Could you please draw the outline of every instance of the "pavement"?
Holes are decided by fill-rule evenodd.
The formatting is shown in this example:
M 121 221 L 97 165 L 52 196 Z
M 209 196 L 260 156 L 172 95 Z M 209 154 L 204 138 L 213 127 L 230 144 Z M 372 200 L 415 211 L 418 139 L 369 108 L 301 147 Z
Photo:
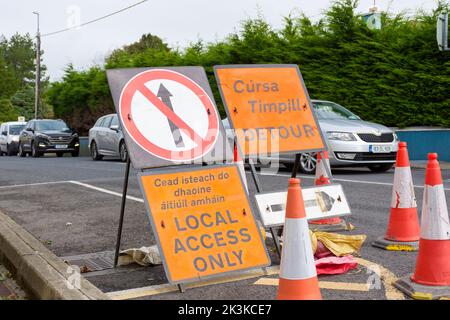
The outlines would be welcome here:
M 279 261 L 275 254 L 271 239 L 267 238 L 266 243 L 272 258 L 272 266 L 264 272 L 259 270 L 204 282 L 186 285 L 186 292 L 180 293 L 177 287 L 168 285 L 162 266 L 144 267 L 133 265 L 112 269 L 111 261 L 115 244 L 120 210 L 121 196 L 125 165 L 114 158 L 96 162 L 88 158 L 55 157 L 48 156 L 41 158 L 0 157 L 0 209 L 29 232 L 57 256 L 65 260 L 91 266 L 83 276 L 113 299 L 272 299 L 276 297 L 277 288 L 273 278 L 277 277 Z M 393 169 L 386 173 L 373 173 L 364 168 L 333 169 L 334 182 L 342 184 L 352 210 L 352 215 L 344 218 L 357 228 L 348 234 L 367 234 L 367 239 L 362 248 L 359 267 L 343 275 L 333 276 L 320 276 L 323 298 L 328 299 L 405 299 L 403 295 L 391 286 L 392 281 L 413 272 L 417 252 L 389 252 L 372 247 L 370 243 L 385 233 L 388 219 L 393 176 Z M 137 171 L 131 170 L 122 241 L 122 249 L 153 245 L 155 241 L 146 213 L 137 181 Z M 286 169 L 275 174 L 259 176 L 264 191 L 286 190 L 289 173 Z M 412 171 L 419 212 L 421 208 L 425 170 L 413 167 Z M 444 169 L 443 174 L 447 203 L 450 203 L 450 170 Z M 299 175 L 303 186 L 313 186 L 314 176 Z M 255 192 L 250 173 L 246 172 L 251 194 Z M 369 288 L 366 283 L 373 283 Z

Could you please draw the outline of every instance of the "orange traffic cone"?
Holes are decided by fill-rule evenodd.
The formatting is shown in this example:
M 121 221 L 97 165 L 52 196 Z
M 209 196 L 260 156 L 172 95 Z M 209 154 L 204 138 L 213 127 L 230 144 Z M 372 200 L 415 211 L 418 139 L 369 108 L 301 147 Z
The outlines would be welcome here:
M 284 230 L 284 243 L 281 257 L 278 296 L 278 300 L 322 300 L 321 296 L 309 232 L 302 193 L 299 179 L 291 178 L 289 184 L 286 207 L 286 216 Z
M 416 262 L 416 266 L 414 274 L 409 278 L 399 280 L 394 284 L 400 289 L 413 298 L 420 299 L 429 299 L 450 298 L 450 225 L 446 201 L 441 172 L 436 153 L 430 153 L 428 156 L 428 163 L 426 171 L 425 186 L 423 197 L 421 225 L 421 232 L 419 244 L 419 251 Z
M 244 183 L 245 187 L 248 193 L 248 187 L 247 182 L 244 165 L 242 158 L 240 156 L 237 146 L 236 141 L 234 144 L 234 161 L 238 166 L 240 174 Z
M 399 251 L 418 251 L 418 241 L 420 237 L 420 229 L 417 211 L 417 207 L 412 178 L 407 147 L 406 142 L 400 142 L 396 162 L 396 166 L 395 170 L 391 204 L 390 215 L 387 231 L 384 237 L 378 239 L 372 244 L 376 247 L 388 250 Z
M 315 176 L 315 186 L 330 184 L 330 177 L 327 172 L 331 172 L 329 161 L 328 153 L 327 151 L 317 152 L 317 162 Z M 332 218 L 324 219 L 312 221 L 308 222 L 312 225 L 314 225 L 310 227 L 315 230 L 326 231 L 333 231 L 350 230 L 351 228 L 344 220 L 339 217 Z M 326 170 L 325 166 L 327 166 L 329 170 Z M 322 159 L 322 152 L 324 157 Z

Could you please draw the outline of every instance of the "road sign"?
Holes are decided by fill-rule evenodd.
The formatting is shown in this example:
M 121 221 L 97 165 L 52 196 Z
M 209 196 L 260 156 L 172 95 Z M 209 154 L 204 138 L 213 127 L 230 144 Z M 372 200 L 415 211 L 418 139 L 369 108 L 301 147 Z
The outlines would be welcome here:
M 350 208 L 342 188 L 341 184 L 331 184 L 327 185 L 302 188 L 302 193 L 304 201 L 307 218 L 309 220 L 317 220 L 347 215 L 351 214 Z M 265 227 L 270 227 L 279 226 L 284 224 L 287 192 L 272 192 L 268 193 L 255 194 L 255 198 L 259 212 Z
M 294 153 L 324 150 L 325 147 L 323 137 L 313 111 L 311 103 L 300 72 L 297 65 L 233 65 L 229 66 L 215 66 L 215 74 L 231 126 L 235 129 L 240 151 L 247 156 L 281 153 Z
M 189 168 L 176 172 L 170 171 L 144 172 L 139 175 L 140 186 L 144 196 L 153 230 L 162 256 L 167 277 L 171 283 L 181 283 L 201 280 L 210 276 L 236 271 L 259 267 L 267 266 L 270 262 L 260 231 L 257 225 L 241 178 L 237 166 L 233 165 L 211 166 L 207 169 L 201 168 L 195 169 Z
M 135 168 L 148 168 L 179 164 L 184 164 L 232 160 L 232 153 L 229 147 L 211 91 L 203 67 L 179 67 L 177 68 L 149 68 L 108 70 L 107 75 L 116 108 L 123 130 L 132 163 Z
M 438 45 L 440 51 L 446 51 L 450 50 L 450 48 L 448 48 L 448 24 L 449 26 L 448 20 L 449 14 L 447 13 L 442 13 L 438 15 L 437 20 L 437 30 L 436 34 Z

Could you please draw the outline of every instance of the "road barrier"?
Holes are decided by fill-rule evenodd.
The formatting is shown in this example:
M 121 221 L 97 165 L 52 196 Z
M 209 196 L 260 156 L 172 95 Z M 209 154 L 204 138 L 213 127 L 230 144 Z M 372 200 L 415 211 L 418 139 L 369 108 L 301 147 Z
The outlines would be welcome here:
M 450 225 L 441 172 L 436 153 L 430 153 L 428 156 L 428 163 L 426 171 L 425 184 L 423 199 L 421 229 L 419 245 L 419 252 L 417 258 L 415 271 L 413 275 L 399 280 L 394 285 L 414 299 L 431 299 L 450 298 Z
M 329 161 L 328 152 L 324 151 L 321 153 L 317 153 L 317 162 L 315 176 L 315 185 L 317 186 L 330 184 L 331 175 L 331 169 Z M 310 221 L 312 229 L 316 230 L 325 231 L 333 231 L 350 230 L 351 228 L 344 220 L 339 217 Z M 329 177 L 328 171 L 330 175 Z
M 450 162 L 450 150 L 449 146 L 450 136 L 450 129 L 446 128 L 422 128 L 408 128 L 395 131 L 401 141 L 406 141 L 410 148 L 410 160 L 427 160 L 427 155 L 430 150 L 433 150 L 438 153 L 441 161 Z
M 420 237 L 420 231 L 415 194 L 406 142 L 400 142 L 397 155 L 392 194 L 390 214 L 389 222 L 385 236 L 378 239 L 373 243 L 373 246 L 387 250 L 396 251 L 417 251 L 418 247 L 418 241 Z

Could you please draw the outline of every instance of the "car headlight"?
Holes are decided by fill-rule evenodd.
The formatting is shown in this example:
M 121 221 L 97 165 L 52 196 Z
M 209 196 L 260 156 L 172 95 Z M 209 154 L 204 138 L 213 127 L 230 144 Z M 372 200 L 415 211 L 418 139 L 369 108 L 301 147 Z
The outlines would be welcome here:
M 328 139 L 332 140 L 347 141 L 356 141 L 356 140 L 355 136 L 351 133 L 345 132 L 327 132 L 327 135 Z

